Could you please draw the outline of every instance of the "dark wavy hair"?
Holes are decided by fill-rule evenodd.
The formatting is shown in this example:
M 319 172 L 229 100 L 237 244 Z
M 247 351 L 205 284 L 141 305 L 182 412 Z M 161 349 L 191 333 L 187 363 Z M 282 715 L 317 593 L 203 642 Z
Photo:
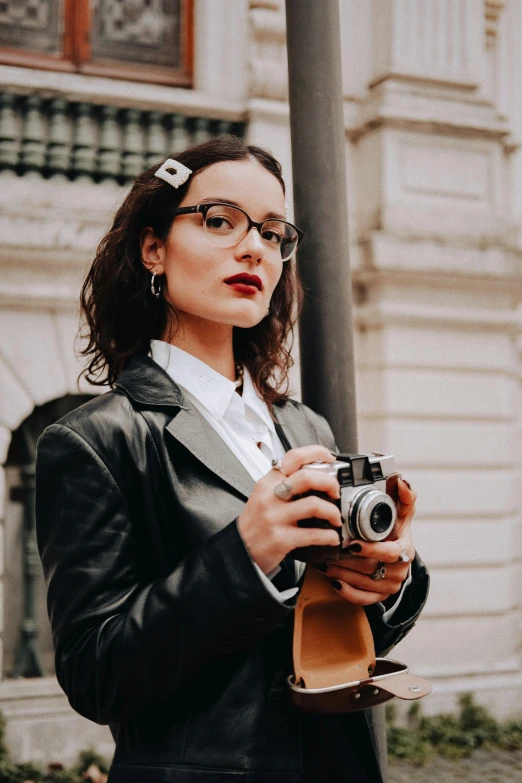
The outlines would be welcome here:
M 159 164 L 140 175 L 117 212 L 111 227 L 101 241 L 81 291 L 81 311 L 85 322 L 80 334 L 88 340 L 81 353 L 91 360 L 81 375 L 94 385 L 113 385 L 134 355 L 149 353 L 151 339 L 161 339 L 177 322 L 175 309 L 162 297 L 155 299 L 150 292 L 150 275 L 142 263 L 140 238 L 144 228 L 151 226 L 158 238 L 165 240 L 173 222 L 173 214 L 186 194 L 194 174 L 213 164 L 224 161 L 244 161 L 252 157 L 277 178 L 284 192 L 285 188 L 280 164 L 269 152 L 257 146 L 247 145 L 236 136 L 220 136 L 189 148 L 174 157 L 193 171 L 186 184 L 176 189 L 154 176 Z M 234 353 L 236 361 L 244 363 L 250 373 L 256 389 L 269 407 L 288 398 L 288 371 L 293 363 L 290 353 L 293 337 L 293 327 L 302 303 L 302 290 L 292 262 L 286 262 L 271 299 L 270 312 L 259 324 L 247 329 L 234 327 Z

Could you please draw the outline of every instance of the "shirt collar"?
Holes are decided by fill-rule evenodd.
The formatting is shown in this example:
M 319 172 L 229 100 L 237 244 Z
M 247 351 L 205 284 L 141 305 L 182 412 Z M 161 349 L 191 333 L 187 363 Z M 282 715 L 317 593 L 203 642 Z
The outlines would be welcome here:
M 224 415 L 235 391 L 235 384 L 213 369 L 196 357 L 177 347 L 165 342 L 157 340 L 151 340 L 151 356 L 168 374 L 171 378 L 202 404 L 219 421 Z
M 244 367 L 243 392 L 242 396 L 236 394 L 235 383 L 214 370 L 198 358 L 175 346 L 160 340 L 151 340 L 150 355 L 168 374 L 175 382 L 181 386 L 202 405 L 206 408 L 213 417 L 219 421 L 228 413 L 233 418 L 244 418 L 251 419 L 250 412 L 254 414 L 253 418 L 260 418 L 270 431 L 275 433 L 275 427 L 264 401 L 259 398 L 247 369 Z
M 248 407 L 261 418 L 271 432 L 275 434 L 276 433 L 274 422 L 270 415 L 266 404 L 259 396 L 254 386 L 250 375 L 247 369 L 244 367 L 243 392 L 241 398 L 243 401 L 244 405 Z

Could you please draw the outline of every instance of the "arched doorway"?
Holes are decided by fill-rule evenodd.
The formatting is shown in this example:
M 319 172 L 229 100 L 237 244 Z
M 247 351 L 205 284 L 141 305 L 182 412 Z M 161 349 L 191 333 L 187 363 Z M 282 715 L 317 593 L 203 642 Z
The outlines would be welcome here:
M 13 434 L 5 465 L 6 477 L 6 503 L 4 527 L 5 572 L 4 577 L 4 601 L 5 619 L 3 639 L 3 678 L 16 677 L 37 677 L 54 674 L 52 638 L 46 609 L 45 585 L 36 545 L 34 510 L 34 477 L 37 440 L 45 428 L 69 412 L 90 399 L 91 395 L 73 395 L 69 394 L 36 407 Z

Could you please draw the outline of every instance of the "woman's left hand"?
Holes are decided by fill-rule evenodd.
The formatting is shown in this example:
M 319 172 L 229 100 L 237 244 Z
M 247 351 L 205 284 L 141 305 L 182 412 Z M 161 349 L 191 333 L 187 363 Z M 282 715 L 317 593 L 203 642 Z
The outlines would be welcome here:
M 327 565 L 326 571 L 323 564 L 317 568 L 331 581 L 334 589 L 343 597 L 352 603 L 364 606 L 384 601 L 390 596 L 399 592 L 403 582 L 407 577 L 411 561 L 416 556 L 411 533 L 411 523 L 415 510 L 416 494 L 405 480 L 396 475 L 389 478 L 387 484 L 387 492 L 395 501 L 397 508 L 397 521 L 391 534 L 385 541 L 372 543 L 360 540 L 351 542 L 348 548 L 349 558 Z M 384 578 L 375 579 L 371 576 L 383 567 L 385 573 Z M 401 558 L 405 551 L 409 560 L 405 563 Z

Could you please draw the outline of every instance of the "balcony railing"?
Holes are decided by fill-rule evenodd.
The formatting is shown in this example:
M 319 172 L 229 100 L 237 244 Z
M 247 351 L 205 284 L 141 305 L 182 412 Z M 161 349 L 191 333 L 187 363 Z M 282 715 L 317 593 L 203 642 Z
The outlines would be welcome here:
M 94 182 L 113 181 L 122 184 L 130 181 L 146 169 L 167 156 L 193 143 L 198 143 L 217 135 L 232 133 L 243 137 L 245 130 L 244 123 L 198 117 L 189 117 L 179 114 L 74 101 L 61 98 L 47 98 L 36 94 L 24 96 L 3 92 L 0 96 L 0 171 L 10 171 L 20 176 L 31 176 L 67 180 L 84 180 Z

